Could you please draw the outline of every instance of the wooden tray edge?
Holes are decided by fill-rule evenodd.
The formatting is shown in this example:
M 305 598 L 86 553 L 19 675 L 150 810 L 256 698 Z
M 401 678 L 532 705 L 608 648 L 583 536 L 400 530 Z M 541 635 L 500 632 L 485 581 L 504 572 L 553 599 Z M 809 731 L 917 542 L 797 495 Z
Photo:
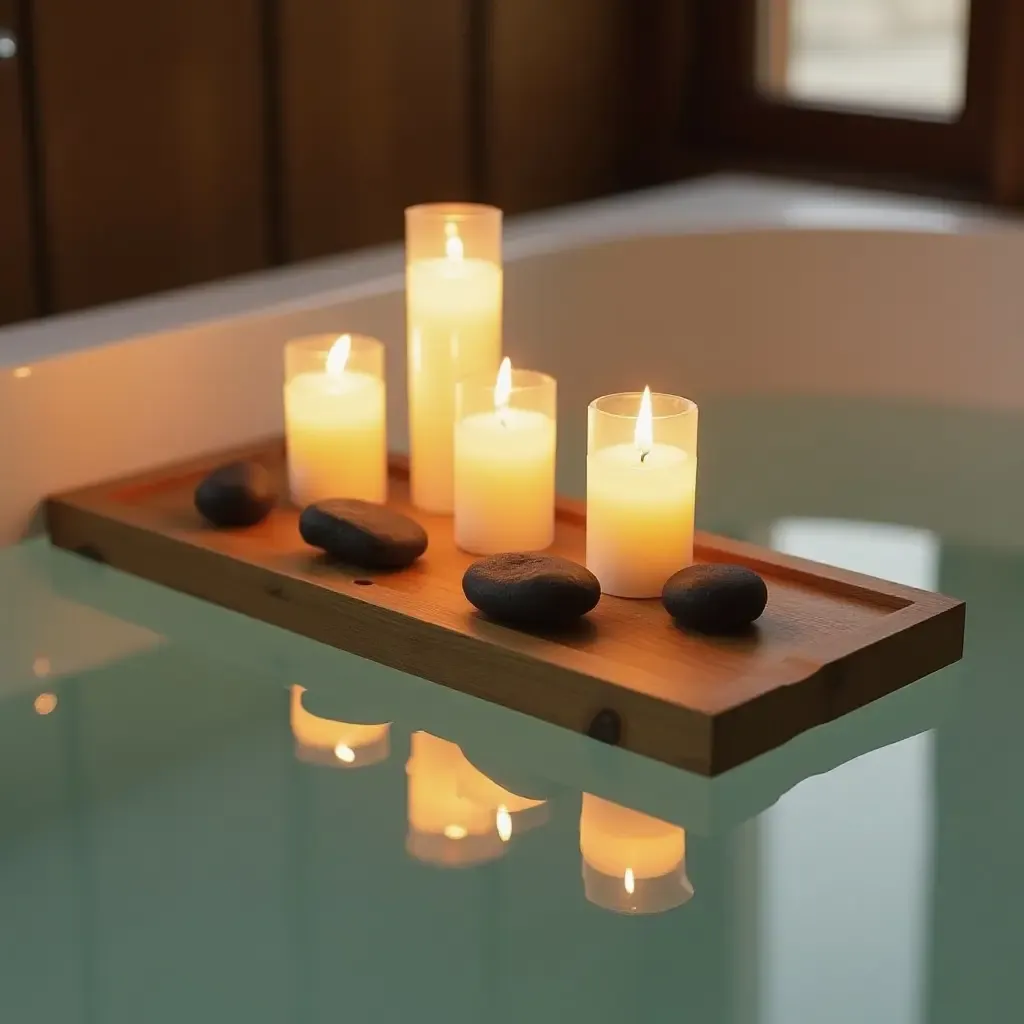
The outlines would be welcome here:
M 274 438 L 53 496 L 44 503 L 46 525 L 54 544 L 98 559 L 118 568 L 327 644 L 582 733 L 592 733 L 598 711 L 613 709 L 624 722 L 621 746 L 659 761 L 714 776 L 954 661 L 962 656 L 964 605 L 955 599 L 757 548 L 749 544 L 705 533 L 698 534 L 698 550 L 732 560 L 765 565 L 794 579 L 824 580 L 836 593 L 882 600 L 893 611 L 882 620 L 889 641 L 875 687 L 863 695 L 843 684 L 853 672 L 871 670 L 880 653 L 864 644 L 879 640 L 878 629 L 862 630 L 822 645 L 820 650 L 780 663 L 778 686 L 739 707 L 707 712 L 661 702 L 617 681 L 602 662 L 589 673 L 558 665 L 560 684 L 588 691 L 580 712 L 562 704 L 553 713 L 543 672 L 550 662 L 536 657 L 536 639 L 496 625 L 484 624 L 480 633 L 469 637 L 436 622 L 402 618 L 407 628 L 386 630 L 395 643 L 388 651 L 352 640 L 354 620 L 386 615 L 383 610 L 363 600 L 358 592 L 340 595 L 330 613 L 301 599 L 306 589 L 318 585 L 305 579 L 269 591 L 256 584 L 248 594 L 236 587 L 247 563 L 198 546 L 192 548 L 203 561 L 202 586 L 176 571 L 175 549 L 187 540 L 167 538 L 133 522 L 123 506 L 109 498 L 111 491 L 158 481 L 171 474 L 201 473 L 231 458 L 255 458 L 282 440 Z M 512 672 L 523 682 L 497 699 L 488 683 L 489 675 Z M 583 502 L 559 499 L 560 515 L 585 520 Z M 643 718 L 643 742 L 630 735 L 630 722 Z M 398 454 L 391 459 L 396 474 L 407 472 L 407 458 Z M 479 663 L 482 650 L 505 664 Z M 764 730 L 764 715 L 780 728 Z M 807 700 L 806 686 L 814 686 L 814 700 Z M 796 702 L 805 705 L 799 715 L 791 713 Z M 437 648 L 442 635 L 447 646 L 442 654 Z M 151 571 L 154 560 L 161 564 L 159 574 Z M 892 660 L 887 650 L 899 644 Z M 501 643 L 487 641 L 490 631 Z

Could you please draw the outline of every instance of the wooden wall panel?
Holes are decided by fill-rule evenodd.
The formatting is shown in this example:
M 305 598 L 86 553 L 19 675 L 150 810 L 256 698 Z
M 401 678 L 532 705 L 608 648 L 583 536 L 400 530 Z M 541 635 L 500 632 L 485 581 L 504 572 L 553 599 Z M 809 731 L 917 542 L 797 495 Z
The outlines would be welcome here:
M 471 194 L 469 21 L 471 0 L 288 0 L 280 5 L 280 85 L 283 151 L 284 232 L 288 259 L 302 259 L 402 237 L 404 207 L 415 202 L 465 198 Z
M 632 146 L 636 112 L 631 96 L 637 70 L 635 61 L 636 17 L 647 5 L 628 0 L 491 0 L 487 137 L 488 198 L 512 212 L 560 204 L 619 190 L 631 177 L 633 162 Z
M 1001 19 L 997 22 L 998 30 L 994 35 L 995 60 L 994 125 L 993 149 L 988 183 L 990 199 L 998 203 L 1024 207 L 1024 4 L 1010 0 L 1002 0 L 1000 8 Z
M 37 296 L 34 277 L 35 262 L 30 210 L 29 171 L 29 154 L 22 82 L 24 71 L 24 56 L 18 55 L 0 61 L 0 247 L 0 324 L 30 317 L 37 312 Z M 24 43 L 15 0 L 0 0 L 0 32 L 7 31 L 23 49 Z
M 255 269 L 266 264 L 269 256 L 264 87 L 262 74 L 263 42 L 262 0 L 34 0 L 35 51 L 51 289 L 54 308 L 62 310 L 169 288 Z

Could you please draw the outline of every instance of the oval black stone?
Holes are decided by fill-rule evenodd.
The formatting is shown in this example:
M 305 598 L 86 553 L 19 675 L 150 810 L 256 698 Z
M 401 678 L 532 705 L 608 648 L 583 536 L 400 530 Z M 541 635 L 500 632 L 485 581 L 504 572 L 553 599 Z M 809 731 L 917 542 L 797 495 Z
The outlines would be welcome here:
M 478 560 L 469 567 L 463 577 L 463 589 L 466 597 L 477 608 L 493 619 L 512 625 L 532 627 L 562 627 L 586 614 L 596 606 L 600 598 L 600 584 L 596 577 L 583 566 L 564 558 L 537 553 L 503 553 Z
M 768 591 L 764 580 L 755 572 L 743 566 L 731 564 L 698 564 L 686 568 L 674 574 L 665 585 L 662 596 L 663 605 L 680 626 L 709 634 L 728 634 L 742 631 L 761 615 L 767 605 Z
M 235 462 L 217 468 L 204 478 L 195 489 L 194 506 L 208 522 L 217 527 L 232 528 L 252 526 L 264 520 L 276 503 L 277 493 L 272 476 L 264 466 L 251 462 Z
M 330 499 L 310 505 L 300 513 L 299 530 L 304 542 L 325 551 L 331 558 L 368 569 L 393 569 L 408 567 L 427 549 L 428 535 L 419 523 L 387 506 L 355 499 Z

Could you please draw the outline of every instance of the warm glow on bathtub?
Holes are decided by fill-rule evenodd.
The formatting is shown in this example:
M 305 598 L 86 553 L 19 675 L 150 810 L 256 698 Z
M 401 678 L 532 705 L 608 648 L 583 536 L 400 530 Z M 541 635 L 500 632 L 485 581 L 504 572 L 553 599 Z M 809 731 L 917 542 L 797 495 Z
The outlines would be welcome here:
M 55 711 L 58 705 L 58 699 L 56 695 L 52 693 L 47 692 L 38 695 L 35 699 L 33 706 L 36 713 L 42 716 L 48 715 Z

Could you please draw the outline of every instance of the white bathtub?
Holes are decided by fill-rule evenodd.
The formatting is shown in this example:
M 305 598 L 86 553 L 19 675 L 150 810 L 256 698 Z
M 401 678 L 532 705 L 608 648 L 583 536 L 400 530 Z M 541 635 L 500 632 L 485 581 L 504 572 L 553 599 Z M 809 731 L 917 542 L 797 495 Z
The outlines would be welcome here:
M 1024 458 L 990 443 L 992 432 L 1024 411 L 1024 227 L 948 204 L 746 178 L 720 177 L 512 221 L 506 233 L 506 350 L 516 364 L 548 371 L 560 380 L 560 485 L 567 492 L 581 489 L 586 403 L 598 394 L 644 386 L 687 394 L 702 404 L 700 518 L 721 523 L 755 499 L 765 518 L 804 513 L 910 521 L 942 531 L 1014 543 L 1024 503 Z M 13 542 L 32 528 L 38 502 L 48 493 L 281 432 L 282 343 L 290 336 L 324 329 L 375 333 L 388 344 L 389 432 L 394 449 L 405 447 L 405 371 L 401 249 L 393 247 L 0 331 L 0 543 Z M 979 487 L 1005 485 L 999 506 L 979 509 L 974 486 L 951 492 L 947 482 L 952 468 Z M 826 433 L 808 436 L 800 410 L 824 400 L 833 406 Z M 863 478 L 864 508 L 845 489 L 841 504 L 833 498 L 835 474 Z M 905 416 L 906 403 L 960 410 L 940 416 Z

